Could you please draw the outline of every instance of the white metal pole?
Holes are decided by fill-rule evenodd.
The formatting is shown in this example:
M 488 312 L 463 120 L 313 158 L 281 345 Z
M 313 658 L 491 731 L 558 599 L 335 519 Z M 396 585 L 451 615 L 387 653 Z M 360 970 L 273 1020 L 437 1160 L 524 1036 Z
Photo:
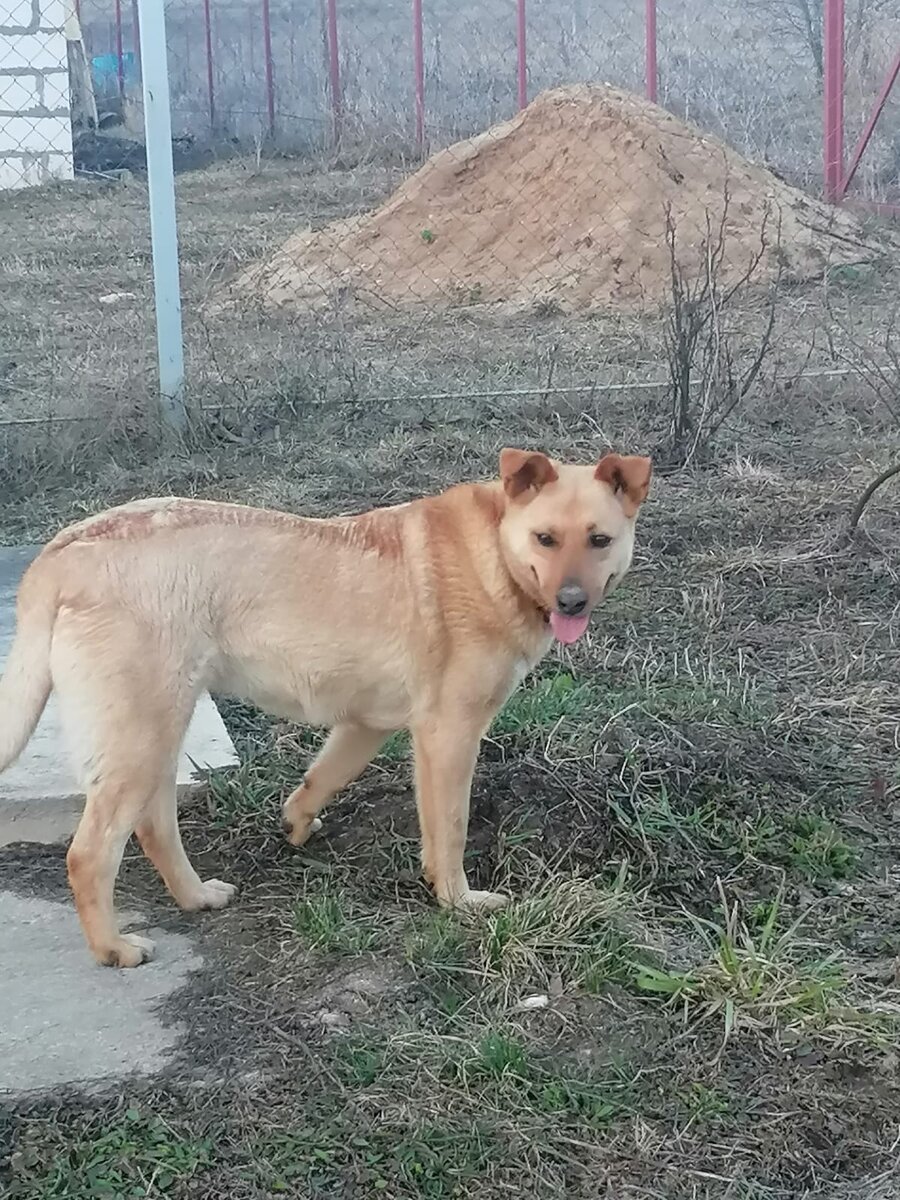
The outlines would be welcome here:
M 184 395 L 184 362 L 170 106 L 164 0 L 138 0 L 145 128 L 158 352 L 161 411 L 164 423 L 172 429 L 182 430 L 186 422 Z

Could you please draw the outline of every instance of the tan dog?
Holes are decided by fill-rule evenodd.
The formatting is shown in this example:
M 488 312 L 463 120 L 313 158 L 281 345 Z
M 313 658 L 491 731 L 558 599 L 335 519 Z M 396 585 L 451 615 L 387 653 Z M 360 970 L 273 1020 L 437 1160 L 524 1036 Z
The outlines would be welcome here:
M 222 908 L 235 892 L 231 884 L 199 878 L 185 854 L 178 829 L 175 790 L 177 755 L 198 695 L 204 689 L 247 699 L 289 720 L 332 727 L 324 747 L 282 810 L 290 841 L 300 846 L 320 824 L 317 814 L 336 792 L 360 774 L 393 730 L 412 731 L 424 873 L 444 906 L 496 908 L 507 898 L 470 889 L 463 866 L 471 783 L 481 738 L 512 690 L 556 639 L 570 644 L 584 633 L 594 607 L 624 575 L 631 563 L 636 515 L 650 487 L 650 459 L 607 454 L 596 466 L 565 466 L 537 453 L 508 449 L 500 455 L 500 483 L 462 485 L 438 496 L 349 518 L 315 520 L 234 505 L 175 499 L 146 500 L 111 510 L 66 529 L 47 545 L 25 575 L 18 595 L 18 629 L 0 689 L 0 770 L 16 758 L 32 734 L 52 688 L 56 690 L 68 736 L 84 773 L 86 808 L 68 853 L 69 878 L 87 942 L 99 963 L 131 967 L 151 957 L 152 943 L 118 931 L 113 906 L 114 884 L 126 842 L 133 831 L 179 905 L 188 910 Z

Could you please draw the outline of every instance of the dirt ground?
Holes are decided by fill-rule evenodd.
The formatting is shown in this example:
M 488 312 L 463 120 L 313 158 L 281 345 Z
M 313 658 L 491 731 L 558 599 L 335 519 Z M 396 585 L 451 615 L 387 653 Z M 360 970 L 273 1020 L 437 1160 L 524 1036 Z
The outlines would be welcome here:
M 277 808 L 319 739 L 230 701 L 221 707 L 244 760 L 184 815 L 185 841 L 206 872 L 239 884 L 239 902 L 223 913 L 181 917 L 135 849 L 124 864 L 120 902 L 138 901 L 160 922 L 197 931 L 211 970 L 171 1008 L 191 1031 L 166 1076 L 92 1099 L 67 1094 L 0 1113 L 0 1191 L 16 1199 L 156 1196 L 250 1200 L 269 1196 L 503 1200 L 508 1197 L 882 1200 L 899 1195 L 900 772 L 897 753 L 900 536 L 896 486 L 877 495 L 850 547 L 836 538 L 859 491 L 900 450 L 900 433 L 854 375 L 797 380 L 799 367 L 840 368 L 834 326 L 875 344 L 892 296 L 889 276 L 846 273 L 788 294 L 764 382 L 691 469 L 660 472 L 641 524 L 635 570 L 576 649 L 555 651 L 497 719 L 476 776 L 469 858 L 478 885 L 508 888 L 518 899 L 509 912 L 466 924 L 437 912 L 419 880 L 410 766 L 399 737 L 329 814 L 323 832 L 299 853 L 283 843 Z M 196 399 L 213 407 L 185 453 L 159 448 L 145 424 L 152 345 L 137 301 L 97 302 L 115 291 L 147 295 L 141 186 L 65 188 L 2 201 L 19 266 L 2 250 L 3 278 L 18 270 L 19 288 L 1 288 L 7 414 L 33 414 L 40 397 L 88 421 L 6 431 L 0 525 L 6 541 L 44 538 L 62 521 L 127 497 L 161 491 L 226 497 L 323 514 L 405 499 L 462 478 L 492 473 L 500 446 L 521 443 L 584 459 L 605 447 L 658 450 L 669 418 L 660 391 L 598 386 L 664 378 L 658 317 L 495 316 L 474 304 L 436 320 L 406 316 L 347 326 L 336 312 L 304 329 L 261 314 L 202 330 L 202 301 L 212 283 L 285 237 L 303 210 L 315 221 L 348 214 L 388 191 L 390 171 L 365 168 L 316 174 L 287 163 L 225 165 L 181 180 L 186 306 Z M 9 885 L 65 895 L 63 850 L 11 849 L 0 862 Z M 751 297 L 733 327 L 748 338 L 759 310 Z

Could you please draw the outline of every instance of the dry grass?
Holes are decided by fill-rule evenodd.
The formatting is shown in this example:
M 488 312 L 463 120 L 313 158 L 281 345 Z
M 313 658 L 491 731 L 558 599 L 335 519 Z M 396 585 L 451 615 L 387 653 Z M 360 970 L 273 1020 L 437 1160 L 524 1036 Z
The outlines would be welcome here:
M 208 967 L 174 1008 L 191 1029 L 168 1077 L 98 1097 L 61 1096 L 4 1113 L 0 1127 L 0 1189 L 19 1200 L 137 1195 L 255 1200 L 276 1195 L 416 1200 L 457 1196 L 752 1200 L 896 1196 L 898 875 L 898 535 L 895 492 L 883 488 L 867 517 L 868 543 L 836 548 L 835 533 L 863 482 L 897 450 L 897 434 L 848 381 L 790 382 L 823 313 L 816 288 L 792 294 L 777 343 L 785 383 L 737 414 L 702 466 L 658 477 L 642 523 L 635 571 L 576 649 L 556 651 L 501 715 L 486 744 L 475 789 L 469 865 L 479 885 L 507 887 L 519 900 L 508 913 L 465 924 L 435 913 L 419 880 L 410 774 L 402 742 L 393 742 L 301 853 L 282 842 L 277 809 L 317 739 L 233 703 L 222 706 L 245 763 L 184 817 L 185 838 L 203 869 L 241 884 L 235 908 L 203 918 L 177 916 L 137 853 L 127 858 L 120 900 L 199 937 Z M 109 308 L 108 345 L 97 334 L 96 293 L 137 287 L 129 230 L 140 192 L 81 193 L 86 209 L 72 222 L 72 190 L 2 201 L 16 235 L 22 290 L 0 289 L 6 331 L 20 332 L 67 278 L 79 280 L 80 314 L 51 326 L 67 355 L 21 359 L 7 404 L 29 406 L 63 360 L 57 393 L 82 411 L 90 396 L 124 414 L 116 435 L 8 448 L 0 522 L 8 540 L 43 538 L 62 520 L 131 495 L 169 489 L 328 513 L 406 498 L 493 469 L 498 447 L 518 440 L 571 457 L 595 455 L 604 444 L 651 448 L 664 436 L 665 406 L 652 391 L 545 393 L 547 381 L 632 380 L 657 370 L 658 328 L 537 316 L 500 324 L 477 310 L 422 324 L 323 325 L 300 333 L 276 323 L 218 328 L 212 357 L 193 339 L 200 400 L 236 402 L 241 416 L 200 432 L 188 454 L 156 453 L 134 416 L 135 329 Z M 182 184 L 190 311 L 228 257 L 235 265 L 307 214 L 345 209 L 362 195 L 360 173 L 327 180 L 267 162 L 258 175 L 237 163 Z M 62 854 L 4 854 L 4 885 L 63 889 Z M 888 285 L 872 277 L 830 295 L 875 329 Z M 95 265 L 97 217 L 115 232 Z M 439 397 L 469 387 L 466 401 Z

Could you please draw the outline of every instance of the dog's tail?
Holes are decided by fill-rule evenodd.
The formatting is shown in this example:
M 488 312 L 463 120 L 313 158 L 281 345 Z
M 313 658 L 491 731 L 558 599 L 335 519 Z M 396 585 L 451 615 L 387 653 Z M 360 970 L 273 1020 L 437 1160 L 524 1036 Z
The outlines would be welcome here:
M 4 770 L 18 758 L 32 735 L 44 710 L 52 688 L 50 649 L 57 608 L 56 588 L 48 588 L 47 576 L 31 567 L 26 574 L 20 587 L 17 604 L 17 629 L 0 684 L 0 771 Z

